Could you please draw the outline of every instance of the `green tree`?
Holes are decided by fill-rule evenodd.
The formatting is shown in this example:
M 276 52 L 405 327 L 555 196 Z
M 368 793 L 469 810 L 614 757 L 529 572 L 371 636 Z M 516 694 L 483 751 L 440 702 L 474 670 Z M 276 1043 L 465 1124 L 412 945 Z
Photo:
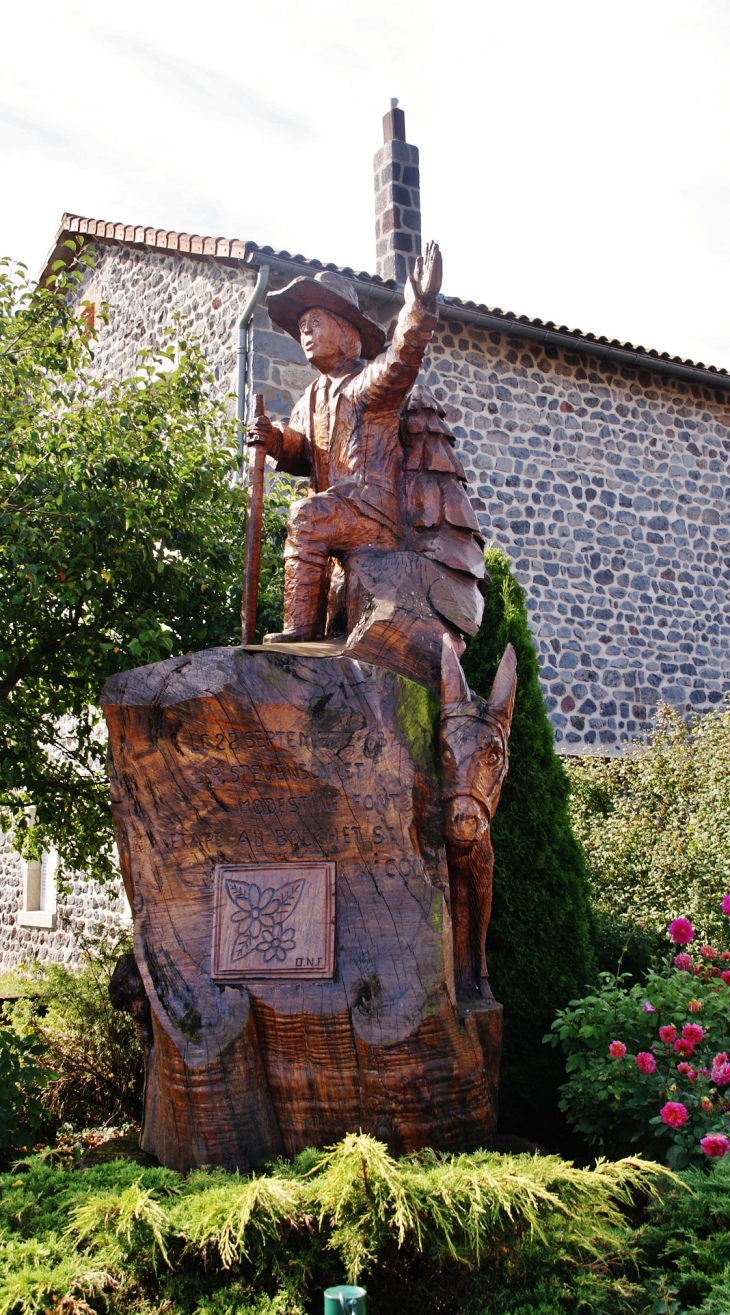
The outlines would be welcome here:
M 639 924 L 663 934 L 672 917 L 688 915 L 701 937 L 712 940 L 723 930 L 720 900 L 730 888 L 730 709 L 727 705 L 688 726 L 674 709 L 660 706 L 648 744 L 638 744 L 623 759 L 574 759 L 569 768 L 572 786 L 571 811 L 575 830 L 585 850 L 596 910 L 608 920 Z
M 584 857 L 571 829 L 568 808 L 569 781 L 562 763 L 554 751 L 553 735 L 539 683 L 538 660 L 528 626 L 524 592 L 511 575 L 507 558 L 496 548 L 489 548 L 485 560 L 493 583 L 486 594 L 484 619 L 479 633 L 468 647 L 462 663 L 471 687 L 487 698 L 504 649 L 510 641 L 517 653 L 518 683 L 510 741 L 510 766 L 492 828 L 495 855 L 494 904 L 487 946 L 491 982 L 496 998 L 504 1004 L 504 1036 L 501 1102 L 503 1124 L 519 1132 L 528 1128 L 549 1133 L 557 1103 L 557 1088 L 563 1076 L 561 1060 L 541 1044 L 558 1008 L 583 991 L 595 972 L 591 943 L 591 923 Z
M 74 313 L 72 293 L 84 274 L 83 251 L 45 287 L 31 287 L 21 267 L 0 264 L 0 821 L 6 829 L 13 822 L 27 854 L 50 842 L 56 845 L 68 869 L 87 870 L 103 880 L 113 872 L 112 838 L 104 760 L 104 737 L 97 705 L 104 682 L 112 672 L 193 650 L 238 642 L 244 494 L 236 475 L 235 432 L 194 341 L 181 339 L 155 357 L 143 357 L 135 377 L 100 382 L 90 369 L 95 337 L 86 317 Z M 282 482 L 268 499 L 262 578 L 262 621 L 276 623 L 288 485 Z M 28 825 L 30 804 L 35 808 L 34 826 Z

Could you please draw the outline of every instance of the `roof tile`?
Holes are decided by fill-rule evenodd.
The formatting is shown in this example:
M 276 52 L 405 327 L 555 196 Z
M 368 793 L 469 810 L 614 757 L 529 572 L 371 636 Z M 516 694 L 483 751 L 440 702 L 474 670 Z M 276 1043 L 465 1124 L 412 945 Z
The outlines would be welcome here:
M 269 256 L 314 270 L 330 270 L 372 285 L 396 289 L 394 280 L 340 266 L 280 250 L 237 239 L 207 236 L 111 223 L 65 213 L 52 253 L 40 277 L 47 277 L 53 261 L 58 258 L 58 247 L 67 233 L 85 234 L 109 241 L 138 244 L 189 254 L 210 256 L 216 259 L 246 260 L 255 253 L 262 257 Z M 727 370 L 643 347 L 570 328 L 562 326 L 557 330 L 554 322 L 522 315 L 518 317 L 512 312 L 453 297 L 442 297 L 442 304 L 457 312 L 462 309 L 506 321 L 505 328 L 509 333 L 510 326 L 519 324 L 585 341 L 588 350 L 591 344 L 608 346 L 633 355 L 648 357 L 647 365 L 654 361 L 664 361 L 686 368 L 728 378 Z

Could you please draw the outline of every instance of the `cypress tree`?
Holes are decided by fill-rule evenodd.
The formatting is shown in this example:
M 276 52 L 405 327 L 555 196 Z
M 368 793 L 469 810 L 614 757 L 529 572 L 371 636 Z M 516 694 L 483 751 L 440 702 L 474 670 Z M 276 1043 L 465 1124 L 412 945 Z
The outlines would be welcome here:
M 541 1043 L 559 1007 L 582 993 L 595 972 L 591 942 L 591 914 L 583 853 L 573 834 L 568 813 L 569 778 L 554 750 L 553 734 L 539 683 L 537 656 L 528 625 L 525 594 L 511 574 L 508 560 L 498 548 L 490 547 L 485 560 L 493 582 L 486 595 L 484 619 L 478 635 L 470 642 L 462 662 L 470 687 L 487 699 L 503 651 L 510 641 L 517 653 L 518 683 L 510 741 L 510 767 L 492 829 L 495 857 L 493 910 L 487 945 L 491 987 L 505 1008 L 500 1127 L 507 1131 L 552 1141 L 563 1124 L 557 1110 L 557 1087 L 564 1078 L 563 1063 L 556 1050 Z

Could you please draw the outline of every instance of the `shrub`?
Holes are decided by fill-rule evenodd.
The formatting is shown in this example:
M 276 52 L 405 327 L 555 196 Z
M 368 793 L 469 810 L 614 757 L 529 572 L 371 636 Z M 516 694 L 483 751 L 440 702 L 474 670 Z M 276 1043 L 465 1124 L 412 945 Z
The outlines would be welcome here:
M 107 991 L 117 956 L 128 947 L 123 939 L 86 943 L 80 965 L 76 970 L 56 963 L 35 964 L 26 977 L 31 993 L 8 1010 L 10 1023 L 16 1037 L 29 1036 L 43 1045 L 48 1063 L 54 1074 L 41 1095 L 46 1119 L 56 1124 L 69 1121 L 76 1129 L 128 1119 L 136 1120 L 140 1117 L 144 1072 L 142 1054 L 131 1017 L 112 1008 Z
M 642 980 L 650 970 L 663 964 L 666 954 L 666 935 L 644 925 L 627 918 L 623 919 L 605 910 L 594 910 L 592 940 L 598 973 L 607 972 L 613 976 L 619 973 L 635 981 Z
M 428 1313 L 536 1311 L 558 1315 L 564 1299 L 592 1310 L 607 1309 L 635 1288 L 625 1269 L 631 1265 L 634 1238 L 625 1212 L 640 1192 L 655 1194 L 663 1176 L 660 1167 L 631 1160 L 581 1171 L 557 1157 L 501 1156 L 483 1152 L 460 1156 L 419 1155 L 393 1161 L 383 1145 L 364 1135 L 351 1135 L 328 1153 L 311 1152 L 250 1180 L 218 1170 L 180 1175 L 120 1161 L 79 1174 L 52 1167 L 35 1157 L 24 1173 L 0 1178 L 0 1245 L 5 1263 L 0 1272 L 0 1315 L 30 1315 L 100 1298 L 109 1312 L 164 1310 L 210 1315 L 249 1311 L 264 1315 L 299 1315 L 321 1303 L 321 1289 L 343 1278 L 367 1283 L 373 1313 L 397 1308 Z
M 0 1029 L 0 1153 L 14 1147 L 23 1147 L 33 1136 L 33 1132 L 41 1126 L 43 1116 L 40 1098 L 40 1092 L 52 1074 L 42 1061 L 47 1048 L 34 1037 L 22 1037 L 7 1029 Z
M 730 1305 L 730 1155 L 710 1166 L 709 1172 L 692 1169 L 685 1171 L 678 1182 L 668 1182 L 653 1201 L 640 1236 L 640 1253 L 642 1268 L 655 1277 L 657 1296 L 663 1287 L 667 1304 L 659 1309 L 680 1312 L 690 1308 L 699 1315 L 727 1315 Z
M 494 906 L 487 947 L 491 982 L 496 997 L 504 1003 L 504 1035 L 502 1097 L 503 1122 L 524 1133 L 525 1123 L 539 1135 L 556 1102 L 561 1068 L 539 1044 L 553 1017 L 557 1006 L 583 990 L 595 971 L 591 948 L 588 891 L 583 856 L 571 830 L 568 809 L 568 782 L 563 765 L 554 750 L 553 736 L 539 684 L 538 663 L 528 625 L 524 593 L 510 574 L 507 558 L 494 547 L 485 556 L 493 586 L 487 590 L 484 619 L 478 636 L 469 644 L 462 663 L 470 685 L 486 698 L 506 644 L 511 641 L 517 653 L 518 684 L 510 742 L 510 767 L 492 829 L 495 855 Z
M 730 707 L 726 705 L 718 712 L 708 713 L 689 727 L 674 709 L 660 707 L 648 745 L 636 745 L 625 757 L 606 760 L 575 757 L 567 765 L 572 787 L 571 812 L 574 828 L 586 854 L 593 897 L 597 910 L 613 920 L 643 922 L 649 930 L 663 931 L 668 916 L 686 913 L 704 938 L 710 939 L 720 931 L 719 898 L 725 889 L 730 868 Z
M 622 977 L 603 974 L 600 990 L 560 1011 L 546 1040 L 564 1049 L 568 1079 L 561 1089 L 561 1105 L 573 1126 L 590 1142 L 613 1154 L 639 1150 L 663 1155 L 674 1168 L 706 1164 L 709 1157 L 730 1150 L 730 950 L 724 962 L 715 948 L 704 946 L 693 955 L 683 948 L 681 925 L 672 924 L 676 943 L 662 972 L 651 970 L 644 981 L 627 988 Z

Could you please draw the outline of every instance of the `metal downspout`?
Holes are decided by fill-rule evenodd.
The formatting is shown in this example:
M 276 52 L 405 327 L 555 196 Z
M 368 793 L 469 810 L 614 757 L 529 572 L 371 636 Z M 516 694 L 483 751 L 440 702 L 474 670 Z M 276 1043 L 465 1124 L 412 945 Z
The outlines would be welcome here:
M 237 372 L 237 391 L 236 410 L 239 457 L 239 477 L 242 483 L 244 474 L 244 451 L 246 399 L 248 364 L 248 331 L 255 309 L 266 292 L 269 275 L 269 265 L 259 266 L 256 284 L 243 310 L 238 329 Z

